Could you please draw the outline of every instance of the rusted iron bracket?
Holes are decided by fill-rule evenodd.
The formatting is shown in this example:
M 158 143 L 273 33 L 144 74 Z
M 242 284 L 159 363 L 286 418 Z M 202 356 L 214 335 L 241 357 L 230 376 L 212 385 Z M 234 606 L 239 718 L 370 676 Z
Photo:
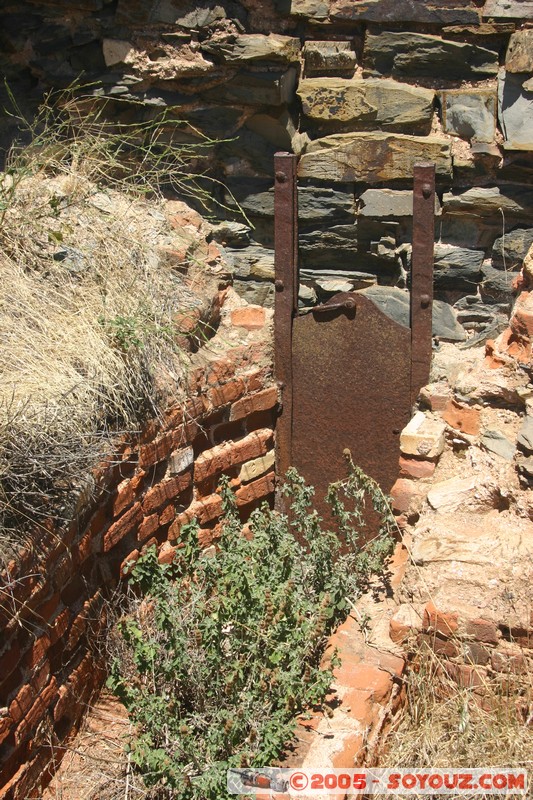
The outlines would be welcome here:
M 356 308 L 356 303 L 355 298 L 349 297 L 342 301 L 338 302 L 330 302 L 321 305 L 315 306 L 311 309 L 314 314 L 319 313 L 324 313 L 339 310 L 354 311 Z
M 420 389 L 429 382 L 432 353 L 433 268 L 434 262 L 435 216 L 435 165 L 431 163 L 416 163 L 414 167 L 413 212 L 413 241 L 411 275 L 411 296 L 410 315 L 411 337 L 411 406 L 415 403 Z
M 282 406 L 276 427 L 276 451 L 277 473 L 282 479 L 292 462 L 292 401 L 293 391 L 292 368 L 292 337 L 293 319 L 297 306 L 299 278 L 298 271 L 298 244 L 297 155 L 281 152 L 274 155 L 275 191 L 275 315 L 274 338 L 274 365 L 275 377 L 281 390 Z M 276 502 L 279 509 L 282 504 L 279 493 Z

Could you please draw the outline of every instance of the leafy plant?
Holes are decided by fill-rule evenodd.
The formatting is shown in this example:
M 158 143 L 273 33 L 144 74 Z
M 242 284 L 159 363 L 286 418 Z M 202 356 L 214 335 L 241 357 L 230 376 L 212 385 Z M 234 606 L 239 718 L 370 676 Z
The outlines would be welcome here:
M 200 551 L 196 522 L 183 526 L 175 562 L 160 566 L 153 548 L 137 561 L 131 576 L 132 595 L 130 611 L 117 623 L 114 634 L 115 655 L 108 684 L 127 707 L 136 732 L 129 745 L 129 757 L 151 789 L 148 796 L 181 800 L 217 799 L 225 796 L 225 778 L 228 767 L 270 765 L 281 755 L 293 735 L 296 715 L 309 706 L 322 703 L 332 679 L 331 671 L 320 669 L 320 659 L 328 634 L 346 614 L 351 599 L 364 589 L 371 567 L 381 566 L 393 543 L 389 529 L 363 548 L 357 546 L 357 532 L 349 529 L 343 500 L 361 496 L 361 473 L 354 469 L 347 480 L 332 486 L 330 495 L 351 541 L 347 553 L 341 554 L 341 538 L 326 528 L 312 504 L 313 491 L 294 470 L 289 470 L 284 490 L 291 502 L 288 516 L 264 508 L 252 512 L 249 535 L 244 535 L 232 492 L 226 479 L 220 488 L 224 506 L 222 533 L 215 553 Z M 339 664 L 335 655 L 331 666 Z

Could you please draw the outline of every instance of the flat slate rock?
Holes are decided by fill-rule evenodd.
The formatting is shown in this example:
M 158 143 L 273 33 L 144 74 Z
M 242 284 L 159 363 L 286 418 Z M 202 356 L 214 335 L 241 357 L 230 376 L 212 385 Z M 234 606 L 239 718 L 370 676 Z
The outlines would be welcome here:
M 369 34 L 366 39 L 364 69 L 371 74 L 378 74 L 398 76 L 434 77 L 438 75 L 445 80 L 493 76 L 498 74 L 498 51 L 473 44 L 446 40 L 436 36 L 419 33 L 384 31 L 376 34 Z
M 438 243 L 435 246 L 434 275 L 434 286 L 439 289 L 459 289 L 474 292 L 482 276 L 481 271 L 484 255 L 483 251 L 461 248 L 446 244 Z
M 378 129 L 405 133 L 429 133 L 433 116 L 434 91 L 416 87 L 387 79 L 347 79 L 331 77 L 302 79 L 296 91 L 302 101 L 303 113 L 311 119 L 340 124 L 350 123 L 350 129 Z
M 353 74 L 357 63 L 356 56 L 351 43 L 346 41 L 333 41 L 309 40 L 304 45 L 303 50 L 303 54 L 305 62 L 305 71 L 307 75 L 330 73 L 348 73 Z
M 371 300 L 388 316 L 405 327 L 409 327 L 410 321 L 410 293 L 396 287 L 372 286 L 362 292 Z M 452 341 L 466 341 L 466 333 L 464 329 L 458 322 L 454 311 L 450 305 L 441 301 L 434 301 L 432 319 L 433 336 L 438 336 L 441 340 Z
M 322 224 L 346 224 L 354 221 L 355 215 L 353 190 L 341 188 L 333 189 L 329 187 L 300 186 L 298 188 L 298 219 L 301 227 L 315 227 Z M 272 181 L 247 179 L 227 179 L 228 190 L 224 196 L 224 203 L 233 208 L 237 208 L 237 203 L 247 215 L 253 218 L 262 218 L 271 219 L 274 215 L 274 190 L 272 186 Z
M 507 271 L 500 269 L 496 269 L 485 262 L 482 267 L 482 278 L 480 288 L 481 294 L 484 299 L 503 300 L 511 300 L 513 294 L 512 285 L 513 280 L 516 276 L 517 272 Z
M 487 0 L 482 13 L 483 18 L 505 19 L 510 18 L 520 20 L 528 20 L 533 19 L 533 0 Z
M 512 231 L 507 232 L 504 236 L 498 237 L 494 242 L 492 250 L 492 266 L 497 269 L 515 270 L 521 268 L 524 259 L 529 249 L 533 243 L 533 227 L 531 228 L 518 228 Z
M 385 188 L 381 189 L 368 189 L 360 195 L 358 213 L 359 216 L 377 219 L 382 218 L 411 217 L 413 214 L 413 192 L 410 190 L 396 190 Z M 439 215 L 441 210 L 437 194 L 435 197 L 435 214 Z
M 235 279 L 233 286 L 238 295 L 249 303 L 255 305 L 261 305 L 270 308 L 274 306 L 274 297 L 275 293 L 273 281 L 260 281 Z
M 501 226 L 501 210 L 506 215 L 521 217 L 530 220 L 533 216 L 533 188 L 514 185 L 503 185 L 499 187 L 474 187 L 468 190 L 445 193 L 443 199 L 443 214 L 470 215 L 477 217 L 492 217 L 499 218 Z
M 490 429 L 486 431 L 481 437 L 481 443 L 485 449 L 507 460 L 512 461 L 516 451 L 516 446 L 499 431 Z
M 479 12 L 470 0 L 357 0 L 334 0 L 331 4 L 330 15 L 333 20 L 347 20 L 385 23 L 386 22 L 409 22 L 451 24 L 474 24 L 479 21 Z
M 533 150 L 533 87 L 530 80 L 531 76 L 527 74 L 503 72 L 499 75 L 498 86 L 499 117 L 504 137 L 504 148 L 514 150 L 524 150 L 529 151 Z
M 232 78 L 203 93 L 203 97 L 218 102 L 241 103 L 254 106 L 263 105 L 278 106 L 286 104 L 292 100 L 296 84 L 296 71 L 294 67 L 290 67 L 284 72 L 240 72 Z
M 327 19 L 329 12 L 329 0 L 291 0 L 290 5 L 290 14 L 298 16 L 302 16 L 315 19 Z
M 444 130 L 448 133 L 456 135 L 464 139 L 485 142 L 493 142 L 496 128 L 497 93 L 491 90 L 461 89 L 461 90 L 442 91 L 442 99 Z
M 274 252 L 268 249 L 258 245 L 252 245 L 242 249 L 225 248 L 224 252 L 227 262 L 232 268 L 236 277 L 241 279 L 270 280 L 274 280 Z
M 528 416 L 524 420 L 518 434 L 517 441 L 519 447 L 529 453 L 533 452 L 533 417 Z
M 350 225 L 331 226 L 317 230 L 301 233 L 299 237 L 299 249 L 301 260 L 301 266 L 313 268 L 322 266 L 326 267 L 336 264 L 341 258 L 343 263 L 349 263 L 357 257 L 358 250 L 357 227 L 354 223 Z
M 430 161 L 435 163 L 437 173 L 443 175 L 451 175 L 450 144 L 448 140 L 437 137 L 430 138 L 377 132 L 375 133 L 344 133 L 331 135 L 312 142 L 300 159 L 298 170 L 299 177 L 339 182 L 348 182 L 361 181 L 369 183 L 377 183 L 400 179 L 412 179 L 414 163 L 420 161 Z
M 514 32 L 510 38 L 505 61 L 505 67 L 507 72 L 518 73 L 531 73 L 533 70 L 533 28 Z
M 262 61 L 288 63 L 294 62 L 299 60 L 301 46 L 298 38 L 270 33 L 269 35 L 257 34 L 229 34 L 223 38 L 211 39 L 201 45 L 202 50 L 222 59 L 226 64 L 239 64 L 245 62 Z

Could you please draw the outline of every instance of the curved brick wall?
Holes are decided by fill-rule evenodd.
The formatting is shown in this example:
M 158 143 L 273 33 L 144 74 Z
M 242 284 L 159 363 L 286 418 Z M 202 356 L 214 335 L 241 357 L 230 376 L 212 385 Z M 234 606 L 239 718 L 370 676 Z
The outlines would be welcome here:
M 201 524 L 200 541 L 205 548 L 216 540 L 221 501 L 215 487 L 222 472 L 230 476 L 244 520 L 257 503 L 271 498 L 274 486 L 273 457 L 274 425 L 278 396 L 268 368 L 258 366 L 258 344 L 237 348 L 237 355 L 217 358 L 190 374 L 189 401 L 170 408 L 163 422 L 150 424 L 141 437 L 121 442 L 114 455 L 95 470 L 98 487 L 94 503 L 81 511 L 66 530 L 51 525 L 37 532 L 34 548 L 25 550 L 1 578 L 0 727 L 0 796 L 4 800 L 40 796 L 40 784 L 47 782 L 53 769 L 52 750 L 57 761 L 61 755 L 61 743 L 72 737 L 91 698 L 100 687 L 105 674 L 96 649 L 99 634 L 107 624 L 105 602 L 119 584 L 124 565 L 155 543 L 162 561 L 170 560 L 179 538 L 180 525 L 195 515 Z

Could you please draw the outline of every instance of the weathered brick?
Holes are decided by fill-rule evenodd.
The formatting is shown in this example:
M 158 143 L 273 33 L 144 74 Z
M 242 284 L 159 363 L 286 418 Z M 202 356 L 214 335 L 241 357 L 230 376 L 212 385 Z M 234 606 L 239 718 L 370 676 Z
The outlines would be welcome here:
M 342 705 L 349 717 L 356 720 L 363 726 L 367 726 L 372 722 L 373 700 L 373 691 L 358 687 L 352 687 L 351 682 L 347 685 L 342 683 L 349 690 L 344 694 Z M 362 664 L 362 669 L 374 669 Z M 389 675 L 385 673 L 387 679 L 391 680 Z
M 117 487 L 114 498 L 112 502 L 112 514 L 114 518 L 118 517 L 125 509 L 132 505 L 138 494 L 142 485 L 145 474 L 142 470 L 130 479 L 126 479 L 120 483 Z
M 479 410 L 462 405 L 451 398 L 442 413 L 443 419 L 452 427 L 470 435 L 477 436 L 480 430 L 480 414 Z
M 242 327 L 248 330 L 257 330 L 264 327 L 266 320 L 266 313 L 264 307 L 255 305 L 249 305 L 234 309 L 231 313 L 231 321 L 234 326 L 238 327 Z
M 183 512 L 179 514 L 169 528 L 168 535 L 169 540 L 173 541 L 178 539 L 180 532 L 181 526 L 189 522 L 194 519 L 198 520 L 200 524 L 205 524 L 220 517 L 222 510 L 222 500 L 219 494 L 212 494 L 194 502 Z
M 427 458 L 437 458 L 442 452 L 445 445 L 445 427 L 444 423 L 428 418 L 424 413 L 419 411 L 414 416 L 400 434 L 400 446 L 401 452 L 405 455 L 421 456 Z
M 394 484 L 390 493 L 392 501 L 392 506 L 395 513 L 402 513 L 411 514 L 419 512 L 421 508 L 427 492 L 427 487 L 415 481 L 403 478 L 398 478 Z
M 15 743 L 19 744 L 32 735 L 39 722 L 41 721 L 56 698 L 58 691 L 56 678 L 52 677 L 51 681 L 39 695 L 18 726 L 15 730 Z
M 168 469 L 168 475 L 173 476 L 181 473 L 188 469 L 194 462 L 194 450 L 191 446 L 178 449 L 171 454 L 169 458 Z
M 160 525 L 158 513 L 145 517 L 139 527 L 137 534 L 137 538 L 140 543 L 142 543 L 158 529 Z
M 490 653 L 488 649 L 477 642 L 474 642 L 463 643 L 463 657 L 466 662 L 474 664 L 485 665 L 490 661 Z
M 485 619 L 479 618 L 480 619 L 468 620 L 465 624 L 465 631 L 469 636 L 473 636 L 477 641 L 495 645 L 499 642 L 501 635 L 495 623 Z
M 430 478 L 434 474 L 436 466 L 435 462 L 423 459 L 407 458 L 401 455 L 399 460 L 400 472 L 400 477 L 406 477 L 416 479 Z
M 160 512 L 159 517 L 159 525 L 162 526 L 166 525 L 173 521 L 175 517 L 176 513 L 174 505 L 168 505 Z
M 102 595 L 99 589 L 91 598 L 84 602 L 81 610 L 74 620 L 70 629 L 66 645 L 68 650 L 72 650 L 86 630 L 91 620 L 96 620 L 98 616 L 102 602 Z
M 241 376 L 245 382 L 246 388 L 248 393 L 256 392 L 268 388 L 273 388 L 269 385 L 272 380 L 272 371 L 270 366 L 265 366 L 265 367 L 249 369 L 242 373 Z
M 176 431 L 172 430 L 166 433 L 161 435 L 154 441 L 141 446 L 139 450 L 139 465 L 143 470 L 163 460 L 167 459 L 174 448 L 174 440 Z
M 51 618 L 57 613 L 60 602 L 60 596 L 59 592 L 55 592 L 51 596 L 35 609 L 34 616 L 41 622 L 48 624 Z
M 206 371 L 205 382 L 211 386 L 219 383 L 232 377 L 235 372 L 235 364 L 229 358 L 220 358 L 211 362 L 208 366 Z
M 2 716 L 0 719 L 0 746 L 9 735 L 11 731 L 12 727 L 14 723 L 13 719 L 9 716 Z
M 90 556 L 93 551 L 93 543 L 95 540 L 96 535 L 91 531 L 87 531 L 73 546 L 72 552 L 73 562 L 76 567 L 79 567 Z
M 363 690 L 370 693 L 370 699 L 378 703 L 382 703 L 389 697 L 393 681 L 390 673 L 380 669 L 374 665 L 370 665 L 365 663 L 361 663 L 354 666 L 349 675 L 349 687 L 358 690 Z
M 240 470 L 238 478 L 241 483 L 245 483 L 254 480 L 271 469 L 274 465 L 275 461 L 275 453 L 273 449 L 263 456 L 244 463 Z
M 228 442 L 216 446 L 197 457 L 194 469 L 194 479 L 196 483 L 200 483 L 232 467 L 266 454 L 268 450 L 268 445 L 273 436 L 273 432 L 270 428 L 253 432 L 237 442 Z
M 230 421 L 238 420 L 255 412 L 268 410 L 274 407 L 279 400 L 277 387 L 270 387 L 246 396 L 232 404 L 230 411 Z
M 514 654 L 503 651 L 495 650 L 491 657 L 491 667 L 497 672 L 515 674 L 522 674 L 527 670 L 528 666 L 527 661 L 522 653 Z
M 26 658 L 27 665 L 31 670 L 38 665 L 44 658 L 51 644 L 49 636 L 44 634 L 35 641 Z
M 36 695 L 31 685 L 25 683 L 10 704 L 8 710 L 11 721 L 17 724 L 28 712 L 35 700 Z
M 365 751 L 365 735 L 355 733 L 345 736 L 342 740 L 340 749 L 333 754 L 331 758 L 331 764 L 334 769 L 351 769 L 360 764 Z M 328 796 L 333 800 L 339 800 L 346 795 L 342 791 L 340 794 Z
M 70 553 L 65 553 L 56 560 L 47 564 L 46 573 L 51 576 L 53 584 L 56 588 L 61 588 L 68 580 L 74 569 L 73 559 Z
M 204 401 L 202 397 L 192 397 L 194 398 L 189 398 L 182 412 L 184 421 L 189 420 L 189 422 L 184 425 L 186 431 L 188 425 L 191 426 L 189 433 L 190 434 L 192 430 L 197 430 L 196 425 L 196 418 L 203 414 L 206 410 Z M 194 432 L 192 436 L 196 435 Z
M 449 636 L 457 631 L 458 627 L 458 614 L 455 612 L 444 612 L 437 609 L 433 602 L 429 601 L 426 605 L 424 610 L 423 623 L 424 628 Z
M 112 524 L 104 535 L 103 546 L 103 551 L 107 552 L 112 549 L 115 545 L 131 533 L 135 533 L 143 518 L 142 507 L 139 500 L 134 505 L 121 516 L 117 521 Z
M 459 654 L 459 650 L 456 644 L 452 640 L 440 636 L 435 633 L 429 634 L 422 634 L 417 638 L 420 644 L 425 643 L 435 654 L 449 658 L 456 658 Z
M 175 558 L 178 548 L 170 544 L 170 542 L 164 542 L 161 546 L 159 550 L 158 557 L 158 562 L 161 564 L 169 564 L 173 562 Z
M 34 673 L 32 677 L 32 687 L 36 695 L 42 691 L 49 682 L 51 674 L 50 664 L 48 660 L 45 660 Z
M 72 616 L 72 612 L 67 608 L 63 608 L 57 615 L 50 625 L 49 631 L 50 641 L 51 645 L 55 644 L 66 632 L 69 626 Z
M 207 548 L 212 546 L 220 537 L 222 532 L 222 526 L 219 524 L 210 529 L 211 528 L 201 528 L 198 532 L 198 543 L 201 550 L 205 550 Z
M 138 549 L 134 549 L 125 557 L 121 563 L 120 568 L 120 575 L 123 577 L 127 577 L 131 572 L 134 566 L 140 555 L 140 551 Z
M 210 409 L 226 405 L 233 402 L 242 396 L 247 391 L 243 378 L 236 378 L 220 386 L 214 387 L 206 392 L 206 398 Z
M 236 493 L 237 506 L 242 506 L 260 499 L 264 499 L 274 492 L 275 486 L 275 473 L 271 472 L 257 480 L 247 484 L 238 489 Z
M 450 662 L 445 662 L 445 669 L 449 676 L 453 680 L 462 688 L 480 688 L 487 685 L 487 674 L 483 667 L 461 664 L 454 664 Z
M 149 515 L 160 509 L 163 505 L 176 498 L 192 484 L 192 475 L 189 473 L 163 480 L 157 484 L 146 492 L 142 502 L 142 508 L 145 515 Z

